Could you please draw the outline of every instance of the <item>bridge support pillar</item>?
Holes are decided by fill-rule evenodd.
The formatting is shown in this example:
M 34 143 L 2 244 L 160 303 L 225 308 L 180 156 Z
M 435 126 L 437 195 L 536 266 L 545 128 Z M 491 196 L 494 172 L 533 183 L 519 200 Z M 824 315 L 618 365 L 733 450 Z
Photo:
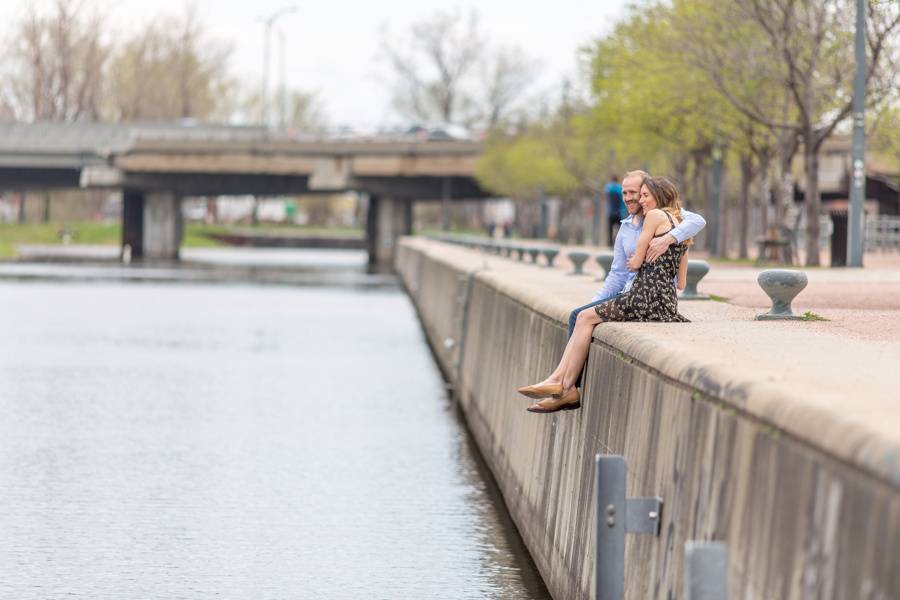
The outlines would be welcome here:
M 144 193 L 139 191 L 126 189 L 123 193 L 122 236 L 122 249 L 128 248 L 128 256 L 132 259 L 140 259 L 143 255 L 143 228 L 144 206 Z
M 367 245 L 369 256 L 369 264 L 390 267 L 393 262 L 395 244 L 398 237 L 410 234 L 412 230 L 412 200 L 407 198 L 397 198 L 382 196 L 370 195 L 367 218 Z
M 122 244 L 131 247 L 131 259 L 143 258 L 169 260 L 178 260 L 183 232 L 183 222 L 181 212 L 181 198 L 171 192 L 145 192 L 133 190 L 125 190 L 123 197 L 123 227 Z
M 144 208 L 144 228 L 143 252 L 145 258 L 174 260 L 178 259 L 183 230 L 183 222 L 181 212 L 181 198 L 170 192 L 155 192 L 146 194 Z

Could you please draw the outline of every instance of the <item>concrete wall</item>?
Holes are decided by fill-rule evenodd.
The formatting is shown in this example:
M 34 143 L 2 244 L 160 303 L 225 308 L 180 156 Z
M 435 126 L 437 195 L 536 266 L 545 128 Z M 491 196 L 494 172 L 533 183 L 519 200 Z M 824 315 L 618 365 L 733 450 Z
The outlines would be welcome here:
M 726 306 L 691 307 L 692 325 L 606 324 L 597 328 L 586 369 L 583 409 L 544 416 L 525 412 L 528 401 L 515 393 L 515 387 L 541 379 L 555 365 L 565 344 L 564 318 L 591 285 L 566 283 L 565 275 L 420 239 L 405 238 L 398 248 L 396 267 L 415 303 L 440 364 L 454 385 L 466 419 L 499 484 L 509 510 L 555 599 L 592 598 L 595 531 L 594 456 L 598 453 L 623 454 L 629 463 L 628 496 L 663 496 L 661 537 L 626 535 L 626 599 L 683 598 L 683 547 L 686 540 L 723 540 L 729 545 L 730 598 L 819 599 L 900 599 L 900 446 L 868 429 L 852 413 L 843 421 L 794 389 L 781 393 L 791 383 L 758 373 L 767 383 L 743 380 L 739 373 L 706 362 L 709 350 L 697 345 L 697 353 L 673 352 L 679 336 L 713 335 L 717 328 L 740 329 Z M 754 344 L 754 329 L 741 335 L 748 352 Z M 703 312 L 725 315 L 720 323 Z

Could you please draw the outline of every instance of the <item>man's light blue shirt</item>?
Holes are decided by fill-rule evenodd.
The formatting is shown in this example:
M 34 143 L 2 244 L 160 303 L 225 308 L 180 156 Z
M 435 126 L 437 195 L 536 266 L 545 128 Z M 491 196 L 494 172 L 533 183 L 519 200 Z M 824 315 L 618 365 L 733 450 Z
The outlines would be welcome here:
M 627 265 L 627 258 L 635 252 L 637 244 L 642 229 L 643 219 L 636 223 L 633 214 L 622 220 L 614 244 L 614 257 L 610 271 L 604 281 L 604 285 L 595 295 L 592 302 L 609 299 L 630 289 L 636 273 L 628 270 Z M 705 219 L 698 214 L 682 209 L 682 222 L 669 232 L 675 239 L 679 243 L 696 236 L 706 225 Z

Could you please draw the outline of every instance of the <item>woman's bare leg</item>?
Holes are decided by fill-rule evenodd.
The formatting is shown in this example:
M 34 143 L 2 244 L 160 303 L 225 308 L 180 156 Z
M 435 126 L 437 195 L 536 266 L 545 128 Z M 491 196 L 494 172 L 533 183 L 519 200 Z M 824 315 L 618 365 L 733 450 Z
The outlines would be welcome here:
M 593 309 L 579 312 L 572 335 L 568 341 L 562 357 L 556 369 L 543 381 L 536 385 L 542 385 L 550 383 L 562 383 L 564 391 L 572 387 L 583 365 L 591 339 L 594 326 L 602 321 Z M 565 375 L 570 372 L 574 372 L 574 376 L 568 379 L 569 382 L 567 386 Z M 573 359 L 578 361 L 573 365 Z M 587 342 L 584 341 L 585 335 Z
M 578 316 L 575 328 L 567 346 L 563 359 L 560 364 L 563 369 L 561 382 L 564 394 L 573 387 L 581 372 L 587 357 L 593 333 L 594 327 L 603 321 L 592 309 L 591 311 L 583 311 Z

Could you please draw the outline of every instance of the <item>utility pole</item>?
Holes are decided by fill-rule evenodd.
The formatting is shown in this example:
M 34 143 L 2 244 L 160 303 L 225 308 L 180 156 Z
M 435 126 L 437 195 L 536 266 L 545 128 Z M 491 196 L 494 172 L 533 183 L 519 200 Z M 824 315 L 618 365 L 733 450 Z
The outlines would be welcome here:
M 441 207 L 441 231 L 449 231 L 450 227 L 450 204 L 452 197 L 452 180 L 449 176 L 445 176 L 442 180 Z
M 279 126 L 282 131 L 287 130 L 287 102 L 286 79 L 285 38 L 284 31 L 279 27 L 277 31 L 279 39 L 279 76 L 280 80 L 279 87 Z
M 848 217 L 848 228 L 847 265 L 851 267 L 863 267 L 864 237 L 863 211 L 865 196 L 865 146 L 864 113 L 866 64 L 865 41 L 865 20 L 866 0 L 856 0 L 855 67 L 854 87 L 852 111 L 853 117 L 852 166 L 850 192 L 850 208 Z
M 715 257 L 721 255 L 721 250 L 719 240 L 719 235 L 721 204 L 722 180 L 722 150 L 717 144 L 712 151 L 712 184 L 710 208 L 708 218 L 708 248 L 711 256 Z
M 260 99 L 260 124 L 264 127 L 268 127 L 268 87 L 270 44 L 271 30 L 277 19 L 284 15 L 296 12 L 298 10 L 297 6 L 286 6 L 274 12 L 267 17 L 263 19 L 264 27 L 263 61 L 262 84 Z

